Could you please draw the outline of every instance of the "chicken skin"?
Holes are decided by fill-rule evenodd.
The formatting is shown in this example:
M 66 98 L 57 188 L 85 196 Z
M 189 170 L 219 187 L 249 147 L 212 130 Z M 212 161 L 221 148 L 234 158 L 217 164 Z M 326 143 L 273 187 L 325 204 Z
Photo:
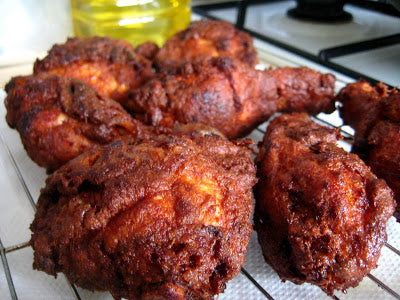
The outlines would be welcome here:
M 383 180 L 377 178 L 359 157 L 343 150 L 336 145 L 339 135 L 336 130 L 321 126 L 311 120 L 308 115 L 295 113 L 290 115 L 283 115 L 273 120 L 268 128 L 256 159 L 258 182 L 254 190 L 256 201 L 254 223 L 265 260 L 270 264 L 283 280 L 289 280 L 297 284 L 306 282 L 314 284 L 330 295 L 336 290 L 344 290 L 355 286 L 376 266 L 382 247 L 386 240 L 386 224 L 394 211 L 395 203 L 391 190 Z
M 360 156 L 372 169 L 377 176 L 384 179 L 394 192 L 397 205 L 395 216 L 398 222 L 400 222 L 400 154 L 399 150 L 400 146 L 400 94 L 397 89 L 390 90 L 388 87 L 381 83 L 374 87 L 361 80 L 355 83 L 349 84 L 341 90 L 336 99 L 343 104 L 340 110 L 340 114 L 345 124 L 352 126 L 355 130 L 354 142 L 352 151 Z
M 213 295 L 223 291 L 226 282 L 237 275 L 245 259 L 246 250 L 252 230 L 250 221 L 252 210 L 252 188 L 256 181 L 254 164 L 247 146 L 231 142 L 216 135 L 194 133 L 190 136 L 177 134 L 155 136 L 151 139 L 133 140 L 118 140 L 108 145 L 94 148 L 75 158 L 49 176 L 38 200 L 36 216 L 31 226 L 32 234 L 31 244 L 34 250 L 34 268 L 53 275 L 63 271 L 71 282 L 91 290 L 109 290 L 116 299 L 123 297 L 129 299 L 213 299 Z
M 165 45 L 161 48 L 155 56 L 155 65 L 160 69 L 164 69 L 169 67 L 178 65 L 187 61 L 207 59 L 211 57 L 224 56 L 231 58 L 233 60 L 238 60 L 250 67 L 254 67 L 258 62 L 257 54 L 253 45 L 253 41 L 250 35 L 237 29 L 230 23 L 225 21 L 207 20 L 194 21 L 187 29 L 177 33 L 166 41 Z
M 344 124 L 348 125 L 354 128 L 356 132 L 360 132 L 360 131 L 364 125 L 366 118 L 377 104 L 384 98 L 388 96 L 389 91 L 388 87 L 381 83 L 380 83 L 375 87 L 370 86 L 365 80 L 360 80 L 356 82 L 349 84 L 338 93 L 337 99 L 341 104 L 340 111 L 340 115 L 343 120 Z M 361 135 L 365 135 L 363 131 Z
M 6 119 L 10 127 L 16 129 L 20 134 L 22 142 L 29 156 L 39 165 L 51 172 L 78 155 L 96 145 L 109 143 L 117 138 L 126 136 L 135 137 L 150 134 L 150 130 L 140 122 L 132 118 L 122 107 L 119 103 L 99 94 L 89 86 L 80 81 L 73 79 L 68 79 L 55 75 L 42 73 L 36 76 L 23 76 L 12 78 L 5 88 L 8 95 L 5 100 L 7 111 Z
M 138 54 L 150 60 L 150 61 L 154 61 L 154 59 L 159 50 L 159 48 L 157 44 L 151 41 L 148 41 L 137 46 L 134 51 Z
M 153 75 L 151 61 L 134 51 L 132 45 L 125 41 L 114 39 L 107 37 L 99 37 L 83 38 L 78 37 L 68 39 L 66 43 L 59 45 L 54 45 L 44 59 L 36 61 L 34 65 L 34 74 L 45 72 L 55 74 L 68 78 L 75 78 L 89 84 L 99 92 L 123 104 L 130 90 L 142 85 L 146 81 Z
M 229 138 L 235 138 L 244 136 L 275 113 L 285 111 L 294 111 L 307 112 L 314 114 L 321 112 L 331 112 L 334 108 L 334 89 L 335 77 L 329 73 L 325 75 L 305 67 L 297 68 L 281 68 L 263 71 L 256 70 L 238 61 L 234 61 L 225 57 L 218 57 L 196 63 L 190 62 L 176 68 L 174 72 L 163 73 L 147 82 L 143 87 L 133 90 L 124 108 L 148 125 L 170 127 L 176 123 L 200 122 L 215 127 Z

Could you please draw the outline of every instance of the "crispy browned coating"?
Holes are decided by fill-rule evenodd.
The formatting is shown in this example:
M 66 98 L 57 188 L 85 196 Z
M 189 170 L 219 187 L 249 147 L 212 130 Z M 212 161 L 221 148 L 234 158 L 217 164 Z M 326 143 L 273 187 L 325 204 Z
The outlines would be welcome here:
M 34 67 L 34 74 L 45 72 L 55 74 L 69 78 L 75 78 L 89 84 L 99 92 L 123 104 L 129 91 L 133 88 L 140 86 L 153 75 L 151 65 L 151 61 L 139 54 L 134 52 L 133 47 L 128 42 L 107 37 L 95 37 L 85 38 L 78 37 L 69 39 L 63 44 L 57 44 L 52 47 L 45 58 L 41 60 L 36 60 Z
M 42 73 L 36 76 L 23 76 L 12 78 L 5 88 L 7 95 L 5 102 L 7 113 L 6 119 L 10 127 L 16 129 L 20 134 L 23 145 L 31 159 L 41 166 L 46 168 L 50 172 L 56 169 L 74 157 L 98 144 L 106 144 L 118 138 L 125 136 L 139 137 L 148 133 L 149 129 L 140 122 L 132 118 L 122 107 L 119 103 L 97 93 L 89 86 L 78 80 L 63 78 L 59 76 Z
M 376 87 L 372 87 L 367 81 L 360 80 L 354 83 L 351 83 L 341 90 L 337 96 L 337 100 L 341 102 L 340 115 L 346 125 L 352 126 L 356 131 L 360 131 L 360 126 L 363 127 L 361 123 L 365 123 L 365 119 L 370 113 L 374 106 L 380 102 L 383 98 L 388 96 L 389 88 L 380 82 Z
M 226 56 L 232 59 L 240 61 L 253 68 L 258 62 L 256 50 L 253 45 L 253 41 L 250 35 L 237 29 L 229 22 L 223 21 L 208 20 L 204 19 L 199 21 L 192 22 L 188 28 L 177 33 L 166 41 L 165 45 L 160 49 L 155 57 L 155 64 L 160 68 L 166 68 L 180 64 L 189 61 L 207 59 L 211 57 L 222 56 Z
M 279 116 L 271 122 L 268 128 L 257 157 L 257 174 L 259 181 L 255 188 L 256 205 L 254 222 L 265 259 L 277 272 L 283 280 L 290 280 L 298 284 L 306 282 L 316 285 L 332 296 L 334 290 L 343 290 L 357 285 L 377 264 L 381 249 L 386 240 L 386 223 L 394 211 L 395 204 L 391 190 L 382 179 L 378 179 L 358 156 L 348 153 L 335 144 L 339 136 L 337 131 L 314 123 L 307 114 L 293 114 Z
M 149 41 L 139 45 L 135 48 L 135 52 L 140 55 L 150 60 L 151 61 L 153 61 L 155 57 L 159 50 L 159 48 L 157 44 L 153 42 Z
M 321 112 L 331 112 L 334 108 L 333 102 L 335 77 L 329 73 L 325 75 L 305 67 L 297 68 L 280 68 L 273 70 L 259 71 L 225 57 L 217 57 L 197 63 L 187 63 L 168 74 L 162 73 L 148 82 L 144 86 L 133 91 L 125 107 L 139 119 L 148 124 L 156 126 L 160 125 L 169 127 L 176 123 L 201 122 L 217 128 L 229 138 L 234 138 L 246 135 L 276 112 L 281 111 L 304 111 L 314 114 Z
M 400 93 L 395 89 L 391 90 L 385 85 L 380 83 L 376 86 L 371 86 L 366 82 L 361 80 L 357 82 L 349 84 L 341 90 L 336 99 L 341 102 L 340 114 L 345 124 L 352 126 L 355 130 L 354 142 L 352 152 L 357 153 L 372 169 L 378 177 L 385 179 L 394 192 L 397 205 L 395 216 L 400 223 L 400 154 L 399 150 L 400 146 Z
M 73 283 L 91 290 L 109 290 L 115 298 L 124 297 L 130 299 L 211 299 L 213 295 L 223 291 L 226 282 L 238 274 L 245 259 L 246 248 L 251 234 L 252 188 L 255 182 L 255 167 L 248 148 L 214 135 L 200 135 L 182 136 L 178 135 L 162 135 L 140 141 L 118 140 L 106 146 L 93 148 L 65 165 L 49 176 L 38 200 L 36 216 L 31 226 L 32 234 L 31 244 L 34 250 L 34 268 L 54 275 L 58 272 L 64 272 Z

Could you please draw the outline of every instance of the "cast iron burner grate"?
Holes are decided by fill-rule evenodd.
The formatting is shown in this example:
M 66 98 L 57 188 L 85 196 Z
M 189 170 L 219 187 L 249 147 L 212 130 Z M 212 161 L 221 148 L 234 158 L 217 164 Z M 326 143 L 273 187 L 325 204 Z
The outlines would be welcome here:
M 293 8 L 288 11 L 288 16 L 298 19 L 327 23 L 347 22 L 352 20 L 352 15 L 343 9 L 345 3 L 341 0 L 297 0 L 297 6 Z

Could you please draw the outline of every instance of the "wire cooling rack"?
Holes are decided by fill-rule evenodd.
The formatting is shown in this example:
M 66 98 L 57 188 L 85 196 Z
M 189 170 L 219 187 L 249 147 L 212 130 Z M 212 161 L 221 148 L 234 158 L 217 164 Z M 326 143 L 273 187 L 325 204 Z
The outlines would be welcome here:
M 35 210 L 35 203 L 44 184 L 46 176 L 44 169 L 40 168 L 30 160 L 22 146 L 18 133 L 8 127 L 5 121 L 5 109 L 3 103 L 5 95 L 4 91 L 0 90 L 0 171 L 0 252 L 1 256 L 0 271 L 0 299 L 113 299 L 109 293 L 93 292 L 82 289 L 70 283 L 62 273 L 56 278 L 32 269 L 33 252 L 28 243 L 30 236 L 29 225 L 33 221 Z M 317 287 L 309 284 L 297 285 L 290 282 L 282 282 L 270 266 L 265 263 L 254 231 L 249 244 L 245 263 L 241 271 L 236 278 L 228 282 L 225 292 L 219 295 L 219 299 L 332 299 Z M 392 217 L 388 223 L 388 240 L 383 249 L 378 263 L 378 267 L 365 277 L 358 287 L 348 289 L 347 293 L 336 292 L 334 299 L 400 299 L 400 224 Z M 267 48 L 256 40 L 255 44 L 259 51 L 260 60 L 266 65 L 279 66 L 290 65 L 288 66 L 306 65 L 324 72 L 329 71 L 307 61 L 302 60 L 287 53 L 278 52 L 273 48 Z M 341 126 L 341 120 L 336 112 L 330 115 L 320 114 L 314 119 L 318 122 L 333 127 L 339 127 L 345 138 L 341 145 L 345 150 L 350 150 L 352 138 L 352 132 L 350 128 Z M 261 141 L 268 124 L 264 123 L 248 136 L 256 141 Z M 338 90 L 351 80 L 336 73 L 338 79 L 336 89 Z M 27 66 L 23 69 L 28 75 L 31 71 L 31 66 Z M 20 75 L 13 70 L 9 76 Z M 9 78 L 3 72 L 0 78 Z

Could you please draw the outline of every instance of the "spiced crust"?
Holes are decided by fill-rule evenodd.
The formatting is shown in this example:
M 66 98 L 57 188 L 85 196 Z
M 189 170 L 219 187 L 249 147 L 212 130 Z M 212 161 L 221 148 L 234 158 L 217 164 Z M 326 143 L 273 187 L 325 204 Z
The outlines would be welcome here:
M 393 214 L 395 205 L 392 192 L 383 179 L 378 179 L 357 155 L 349 153 L 335 145 L 340 136 L 336 130 L 319 125 L 304 114 L 293 114 L 279 116 L 271 122 L 268 128 L 257 157 L 257 174 L 259 181 L 255 187 L 256 208 L 254 222 L 265 260 L 271 265 L 283 280 L 289 280 L 298 284 L 306 282 L 317 285 L 329 295 L 333 295 L 334 290 L 345 290 L 350 287 L 354 287 L 376 266 L 381 250 L 386 240 L 386 223 Z
M 9 126 L 16 129 L 20 134 L 22 142 L 30 158 L 49 172 L 53 171 L 68 161 L 96 145 L 107 144 L 118 138 L 129 137 L 137 138 L 151 133 L 151 129 L 129 115 L 118 102 L 96 92 L 93 88 L 78 80 L 65 78 L 55 75 L 41 73 L 37 75 L 13 77 L 5 88 L 7 95 L 5 102 L 7 112 L 6 119 Z
M 152 62 L 139 53 L 135 52 L 131 44 L 125 41 L 106 37 L 92 37 L 88 38 L 77 37 L 70 38 L 63 44 L 57 44 L 52 47 L 45 58 L 41 59 L 37 59 L 34 65 L 34 74 L 38 74 L 44 72 L 55 74 L 65 77 L 79 79 L 90 85 L 99 92 L 123 104 L 129 91 L 140 86 L 154 75 L 152 68 Z
M 252 188 L 255 182 L 255 167 L 250 156 L 250 150 L 213 134 L 193 134 L 189 135 L 162 135 L 139 141 L 118 140 L 108 145 L 92 149 L 66 164 L 49 177 L 38 201 L 36 215 L 31 227 L 33 233 L 31 243 L 34 250 L 34 268 L 55 275 L 59 272 L 65 273 L 68 279 L 80 286 L 92 290 L 109 290 L 115 298 L 124 297 L 130 299 L 151 299 L 155 297 L 175 299 L 209 299 L 224 290 L 226 282 L 237 275 L 245 259 L 246 248 L 251 234 Z

